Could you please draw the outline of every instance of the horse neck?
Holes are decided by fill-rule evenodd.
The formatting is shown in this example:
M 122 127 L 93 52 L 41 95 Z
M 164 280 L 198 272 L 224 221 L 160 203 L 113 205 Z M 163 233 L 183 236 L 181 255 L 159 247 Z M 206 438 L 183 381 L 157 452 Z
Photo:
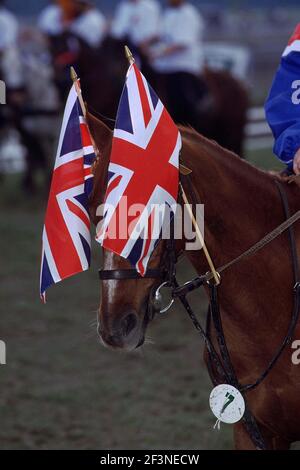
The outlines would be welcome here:
M 276 223 L 282 221 L 283 215 L 278 192 L 272 176 L 253 167 L 230 152 L 203 137 L 186 130 L 183 134 L 183 161 L 192 171 L 190 176 L 192 184 L 204 207 L 205 231 L 205 241 L 217 266 L 227 262 L 244 251 L 275 227 Z M 200 262 L 196 253 L 188 253 L 196 268 L 203 269 L 203 258 Z M 187 182 L 186 191 L 192 200 L 191 191 Z

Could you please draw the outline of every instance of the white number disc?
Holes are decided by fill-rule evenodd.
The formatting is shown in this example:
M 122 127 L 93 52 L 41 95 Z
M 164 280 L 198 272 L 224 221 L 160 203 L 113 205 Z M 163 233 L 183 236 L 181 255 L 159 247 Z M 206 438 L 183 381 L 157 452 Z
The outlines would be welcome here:
M 242 395 L 239 390 L 232 386 L 227 384 L 221 384 L 214 388 L 211 393 L 209 401 L 211 410 L 216 417 L 220 421 L 228 424 L 232 424 L 240 421 L 244 414 L 245 410 L 245 404 L 244 399 Z

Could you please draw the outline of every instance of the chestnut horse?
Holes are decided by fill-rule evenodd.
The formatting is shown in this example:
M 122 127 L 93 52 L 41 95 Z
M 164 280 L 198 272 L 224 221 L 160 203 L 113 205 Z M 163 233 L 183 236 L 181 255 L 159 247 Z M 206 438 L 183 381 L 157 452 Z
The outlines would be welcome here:
M 255 168 L 232 153 L 188 128 L 181 128 L 183 142 L 182 163 L 192 170 L 188 184 L 183 175 L 182 184 L 191 201 L 191 183 L 198 198 L 205 206 L 205 235 L 206 243 L 216 265 L 220 266 L 239 255 L 282 222 L 285 216 L 279 194 L 274 181 L 278 177 Z M 224 273 L 219 290 L 220 307 L 226 341 L 239 382 L 243 384 L 254 382 L 265 369 L 287 332 L 293 305 L 293 275 L 288 234 L 284 233 L 251 258 L 242 261 Z M 270 373 L 258 387 L 246 394 L 249 407 L 257 421 L 261 432 L 269 449 L 288 449 L 291 443 L 300 439 L 300 411 L 299 402 L 300 390 L 299 369 L 291 362 L 292 349 L 287 347 Z M 138 280 L 101 281 L 102 292 L 99 313 L 99 333 L 104 344 L 115 349 L 131 350 L 143 344 L 149 321 L 148 306 L 156 280 L 142 279 Z M 106 182 L 108 161 L 113 133 L 103 124 L 90 116 L 89 124 L 102 156 L 101 162 L 95 170 L 95 183 L 90 205 L 91 215 L 97 224 L 96 209 L 102 200 Z M 254 449 L 254 446 L 242 422 L 233 425 L 236 449 Z M 130 268 L 129 262 L 112 253 L 103 251 L 103 263 L 106 270 Z M 208 270 L 203 253 L 187 251 L 186 255 L 200 275 Z M 285 185 L 291 213 L 300 209 L 299 189 L 293 185 Z M 161 241 L 150 260 L 150 268 L 159 267 L 164 247 Z M 296 241 L 300 244 L 300 225 L 294 226 Z M 176 250 L 185 249 L 185 240 L 176 241 Z M 300 325 L 297 325 L 294 337 L 300 339 Z M 211 338 L 216 345 L 214 333 Z

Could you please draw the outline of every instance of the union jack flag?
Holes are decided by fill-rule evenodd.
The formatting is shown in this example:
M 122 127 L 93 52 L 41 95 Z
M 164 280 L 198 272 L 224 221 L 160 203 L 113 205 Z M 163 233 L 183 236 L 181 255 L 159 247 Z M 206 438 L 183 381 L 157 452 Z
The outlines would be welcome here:
M 45 302 L 45 290 L 52 285 L 77 273 L 88 269 L 90 265 L 90 248 L 91 244 L 90 231 L 90 222 L 88 210 L 88 197 L 92 189 L 93 179 L 91 168 L 95 159 L 95 155 L 90 134 L 81 107 L 74 84 L 69 94 L 64 115 L 48 203 L 43 234 L 43 241 L 40 284 L 40 291 L 41 297 Z
M 141 275 L 145 274 L 148 262 L 160 236 L 162 230 L 175 209 L 178 194 L 179 166 L 179 155 L 181 148 L 181 137 L 179 131 L 164 106 L 134 63 L 129 69 L 125 86 L 120 101 L 115 128 L 109 168 L 108 183 L 105 199 L 104 214 L 101 228 L 96 238 L 104 248 L 114 252 L 129 260 Z M 122 207 L 125 198 L 128 209 L 137 203 L 141 208 L 139 216 L 127 210 L 126 221 L 122 217 Z M 126 233 L 123 229 L 126 224 Z

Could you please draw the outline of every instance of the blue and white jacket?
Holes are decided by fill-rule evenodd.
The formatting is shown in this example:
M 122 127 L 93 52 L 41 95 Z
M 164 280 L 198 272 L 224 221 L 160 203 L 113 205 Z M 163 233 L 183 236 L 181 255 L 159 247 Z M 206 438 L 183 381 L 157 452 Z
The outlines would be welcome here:
M 274 152 L 282 162 L 286 163 L 291 168 L 295 154 L 300 147 L 300 24 L 298 24 L 295 31 L 282 55 L 281 62 L 274 79 L 269 96 L 265 104 L 266 118 L 272 130 L 275 139 Z

